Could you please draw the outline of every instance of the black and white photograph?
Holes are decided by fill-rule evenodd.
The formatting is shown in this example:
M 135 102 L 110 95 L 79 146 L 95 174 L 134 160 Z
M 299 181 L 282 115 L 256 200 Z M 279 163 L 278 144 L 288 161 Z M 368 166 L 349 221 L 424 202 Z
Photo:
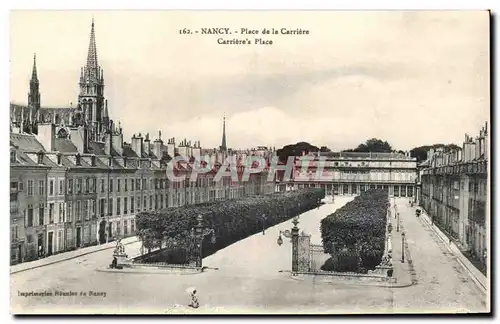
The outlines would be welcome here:
M 490 229 L 491 199 L 491 72 L 491 13 L 487 10 L 297 11 L 171 10 L 18 10 L 9 12 L 10 255 L 10 313 L 15 315 L 100 314 L 132 315 L 359 314 L 486 314 L 491 312 Z

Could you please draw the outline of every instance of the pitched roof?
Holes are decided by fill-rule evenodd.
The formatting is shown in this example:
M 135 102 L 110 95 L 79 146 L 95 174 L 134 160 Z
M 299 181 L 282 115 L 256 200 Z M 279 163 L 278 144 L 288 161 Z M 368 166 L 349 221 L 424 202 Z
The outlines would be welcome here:
M 10 133 L 10 140 L 13 145 L 17 146 L 20 150 L 31 151 L 45 151 L 45 149 L 42 144 L 40 144 L 34 135 L 26 134 L 22 134 Z
M 383 152 L 319 152 L 319 156 L 334 157 L 354 158 L 362 159 L 366 158 L 387 159 L 392 159 L 405 158 L 405 155 L 401 153 Z
M 76 146 L 72 143 L 70 139 L 56 138 L 55 141 L 55 146 L 56 150 L 63 153 L 67 153 L 78 152 L 78 150 Z

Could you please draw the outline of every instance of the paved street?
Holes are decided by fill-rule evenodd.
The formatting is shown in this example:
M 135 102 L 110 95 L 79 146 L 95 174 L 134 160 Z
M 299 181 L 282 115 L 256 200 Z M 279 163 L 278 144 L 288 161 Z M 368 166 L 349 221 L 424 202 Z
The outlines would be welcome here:
M 452 257 L 445 254 L 431 234 L 415 217 L 406 200 L 401 199 L 398 203 L 419 281 L 415 287 L 393 289 L 345 284 L 314 284 L 291 279 L 288 273 L 280 273 L 279 270 L 289 270 L 291 266 L 290 242 L 286 238 L 281 248 L 275 243 L 280 230 L 290 229 L 291 221 L 266 229 L 265 235 L 259 233 L 228 247 L 205 259 L 204 265 L 220 268 L 200 274 L 146 274 L 97 272 L 111 262 L 111 251 L 102 251 L 37 269 L 25 271 L 11 276 L 12 296 L 12 312 L 60 312 L 123 313 L 179 313 L 191 311 L 185 307 L 189 300 L 189 295 L 185 292 L 188 287 L 197 287 L 201 306 L 196 313 L 217 311 L 221 313 L 270 312 L 312 312 L 325 313 L 370 312 L 374 313 L 424 311 L 476 311 L 485 309 L 484 298 Z M 320 244 L 319 220 L 353 198 L 336 197 L 336 202 L 302 214 L 298 226 L 307 233 L 312 235 L 312 243 Z M 21 297 L 17 292 L 44 291 L 87 292 L 87 296 L 59 297 Z M 140 249 L 140 243 L 127 245 L 127 253 L 132 254 Z M 107 296 L 88 296 L 88 291 L 105 292 Z
M 400 213 L 400 217 L 405 230 L 412 260 L 415 268 L 418 282 L 416 285 L 402 289 L 394 289 L 394 307 L 405 311 L 434 312 L 477 312 L 486 310 L 486 297 L 446 248 L 443 243 L 429 227 L 425 222 L 415 216 L 415 207 L 410 207 L 406 198 L 396 199 L 397 208 Z M 401 259 L 396 254 L 393 259 Z

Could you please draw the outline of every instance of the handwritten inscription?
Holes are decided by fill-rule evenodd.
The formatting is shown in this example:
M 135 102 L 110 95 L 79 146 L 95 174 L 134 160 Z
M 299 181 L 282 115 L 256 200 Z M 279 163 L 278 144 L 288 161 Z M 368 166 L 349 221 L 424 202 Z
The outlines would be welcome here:
M 294 36 L 310 35 L 310 30 L 299 28 L 268 28 L 258 29 L 247 27 L 235 29 L 226 27 L 205 27 L 197 29 L 184 28 L 179 30 L 179 34 L 184 35 L 211 35 L 215 36 L 216 43 L 222 45 L 273 45 L 279 35 Z
M 23 297 L 67 297 L 97 297 L 106 298 L 106 292 L 96 291 L 67 291 L 56 290 L 52 291 L 27 291 L 23 292 L 18 290 L 18 296 Z

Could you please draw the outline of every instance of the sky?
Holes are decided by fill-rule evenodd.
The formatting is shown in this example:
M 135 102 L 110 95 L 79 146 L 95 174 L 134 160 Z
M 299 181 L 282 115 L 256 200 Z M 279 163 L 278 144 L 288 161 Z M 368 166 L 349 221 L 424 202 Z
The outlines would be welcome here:
M 164 140 L 171 137 L 201 142 L 207 149 L 221 144 L 222 116 L 226 114 L 227 147 L 238 149 L 263 145 L 279 147 L 302 141 L 336 150 L 352 148 L 372 137 L 388 141 L 396 150 L 408 150 L 417 146 L 438 143 L 462 143 L 465 133 L 475 136 L 490 116 L 489 39 L 489 13 L 485 11 L 417 11 L 413 12 L 337 11 L 240 12 L 220 11 L 12 11 L 10 17 L 10 98 L 12 102 L 26 103 L 34 53 L 36 52 L 42 106 L 76 106 L 80 71 L 86 60 L 92 17 L 94 18 L 99 64 L 104 69 L 105 93 L 111 118 L 120 122 L 127 142 L 134 133 L 149 133 L 155 139 L 160 129 Z M 232 32 L 242 29 L 301 29 L 310 31 L 308 35 L 201 35 L 201 28 L 229 27 Z M 220 38 L 264 39 L 273 41 L 273 45 L 220 45 L 216 40 Z M 179 33 L 184 27 L 193 32 L 189 35 Z

